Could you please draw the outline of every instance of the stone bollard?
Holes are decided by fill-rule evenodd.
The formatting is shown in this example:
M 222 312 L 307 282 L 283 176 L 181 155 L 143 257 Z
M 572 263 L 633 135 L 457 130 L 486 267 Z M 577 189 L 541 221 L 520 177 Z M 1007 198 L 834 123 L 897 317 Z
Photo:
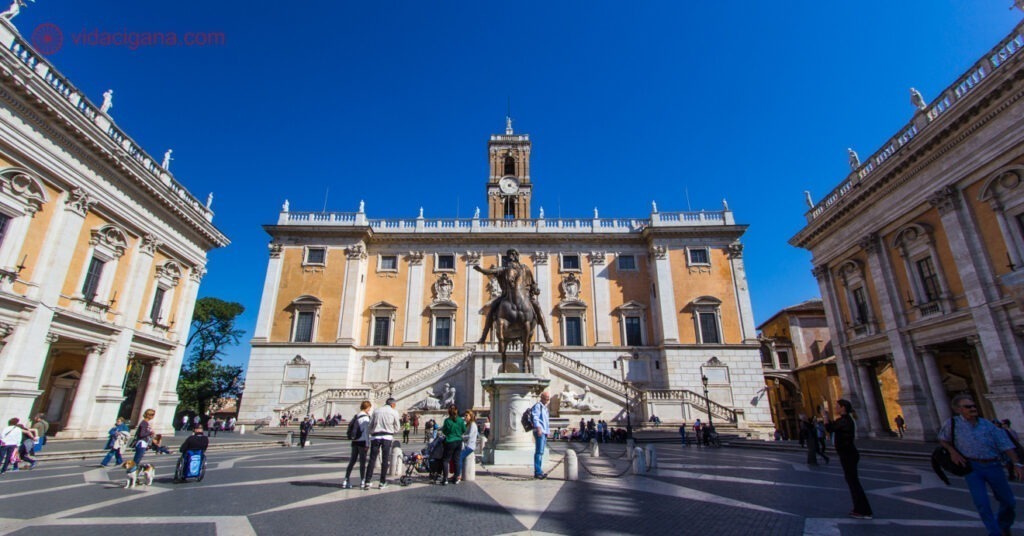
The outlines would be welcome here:
M 590 441 L 590 453 L 591 457 L 599 457 L 600 455 L 599 445 L 595 438 Z
M 564 477 L 566 481 L 575 481 L 579 479 L 578 474 L 578 461 L 576 452 L 569 447 L 566 452 L 563 462 L 564 468 Z
M 647 471 L 652 471 L 657 469 L 657 457 L 655 448 L 653 444 L 646 445 L 646 451 Z
M 294 432 L 292 431 L 288 431 L 286 435 L 286 447 L 290 447 L 294 446 Z
M 633 439 L 628 439 L 626 445 L 626 449 L 627 459 L 632 460 L 634 459 L 634 455 L 635 443 Z
M 403 452 L 401 447 L 393 447 L 391 451 L 391 458 L 389 470 L 389 476 L 400 476 L 404 473 Z
M 646 472 L 646 464 L 644 452 L 641 448 L 637 447 L 636 447 L 633 452 L 632 474 L 641 474 Z
M 246 429 L 244 424 L 242 424 L 241 426 L 240 424 L 239 435 L 243 435 L 246 433 Z
M 474 450 L 466 459 L 463 465 L 462 480 L 468 482 L 475 481 L 476 471 L 476 453 Z

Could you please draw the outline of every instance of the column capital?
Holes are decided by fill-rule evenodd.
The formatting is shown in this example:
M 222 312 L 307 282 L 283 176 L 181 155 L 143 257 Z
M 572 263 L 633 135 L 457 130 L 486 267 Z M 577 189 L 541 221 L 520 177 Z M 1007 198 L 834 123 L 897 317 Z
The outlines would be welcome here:
M 280 258 L 281 254 L 283 250 L 283 245 L 277 242 L 270 242 L 268 246 L 270 258 Z
M 876 252 L 880 244 L 879 239 L 879 234 L 876 232 L 872 232 L 865 235 L 858 241 L 858 245 L 861 249 L 870 254 Z
M 97 344 L 86 346 L 85 348 L 88 354 L 96 354 L 101 355 L 105 353 L 109 345 L 101 343 L 102 344 Z
M 965 338 L 966 342 L 971 346 L 980 349 L 981 345 L 981 338 L 976 335 L 972 335 Z
M 937 209 L 940 215 L 944 215 L 957 209 L 960 205 L 960 191 L 953 186 L 949 185 L 935 191 L 928 199 L 929 204 Z
M 207 271 L 204 266 L 195 266 L 189 273 L 189 277 L 191 281 L 196 283 L 196 284 L 200 283 L 202 279 L 205 275 Z
M 923 354 L 934 354 L 934 348 L 929 345 L 921 345 L 913 347 L 916 353 Z
M 347 258 L 351 260 L 361 260 L 367 258 L 367 254 L 366 249 L 362 243 L 357 243 L 345 248 L 345 253 Z
M 829 269 L 826 264 L 822 264 L 813 267 L 811 271 L 812 275 L 819 281 L 826 280 L 829 273 Z
M 162 243 L 152 234 L 145 234 L 142 238 L 140 248 L 140 252 L 153 256 Z
M 425 255 L 423 251 L 410 251 L 407 256 L 410 265 L 421 265 L 423 261 Z
M 46 336 L 45 335 L 45 340 L 48 344 L 52 344 L 57 342 L 59 339 L 59 335 L 53 332 L 48 332 Z
M 652 245 L 650 249 L 650 253 L 657 259 L 666 259 L 668 255 L 668 248 L 663 245 Z
M 83 217 L 85 217 L 91 206 L 95 204 L 96 200 L 91 197 L 84 189 L 76 187 L 69 192 L 65 201 L 66 205 L 65 209 L 75 213 Z
M 14 324 L 5 322 L 0 322 L 0 340 L 5 339 L 13 332 L 16 326 Z
M 531 257 L 535 265 L 547 265 L 549 262 L 549 252 L 545 251 L 535 251 Z
M 742 258 L 743 246 L 742 242 L 736 241 L 726 246 L 726 250 L 727 254 L 730 259 Z
M 601 251 L 593 251 L 587 254 L 587 258 L 592 266 L 604 265 L 606 262 L 606 253 Z
M 480 265 L 482 258 L 482 252 L 478 251 L 467 251 L 464 256 L 464 259 L 467 266 L 476 266 Z

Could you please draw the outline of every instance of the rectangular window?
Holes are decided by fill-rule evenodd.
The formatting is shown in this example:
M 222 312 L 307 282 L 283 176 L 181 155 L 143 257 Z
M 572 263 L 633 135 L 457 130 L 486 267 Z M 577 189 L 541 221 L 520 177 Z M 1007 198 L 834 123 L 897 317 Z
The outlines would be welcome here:
M 326 249 L 324 248 L 308 248 L 306 252 L 306 257 L 305 264 L 317 264 L 322 265 L 325 263 Z
M 779 361 L 779 367 L 783 369 L 787 369 L 791 368 L 791 365 L 788 353 L 787 351 L 778 351 L 777 353 Z
M 380 264 L 379 271 L 397 271 L 397 255 L 381 255 L 380 258 Z
M 698 313 L 698 315 L 701 333 L 701 342 L 705 344 L 717 344 L 721 342 L 719 336 L 717 320 L 717 316 L 715 312 Z
M 314 318 L 315 312 L 298 312 L 296 319 L 296 325 L 294 338 L 293 342 L 312 342 Z
M 641 346 L 642 344 L 641 318 L 637 317 L 625 317 L 626 344 L 628 346 Z
M 868 319 L 868 307 L 865 292 L 863 287 L 857 287 L 852 292 L 854 301 L 855 313 L 856 316 L 855 320 L 855 324 L 860 325 L 867 323 Z
M 103 269 L 105 262 L 94 256 L 90 262 L 82 290 L 82 293 L 85 299 L 90 302 L 94 301 L 98 292 Z
M 437 255 L 437 270 L 455 270 L 455 260 L 454 255 L 450 254 L 443 255 Z
M 374 320 L 374 327 L 373 346 L 387 346 L 389 341 L 390 318 L 377 316 Z
M 761 356 L 762 366 L 770 368 L 774 368 L 774 364 L 772 358 L 770 350 L 768 348 L 762 347 L 761 350 Z
M 688 249 L 689 261 L 690 265 L 695 265 L 700 264 L 705 265 L 710 264 L 709 252 L 707 248 L 692 248 Z
M 582 326 L 580 317 L 565 317 L 566 326 L 565 324 L 566 337 L 565 346 L 582 346 Z
M 624 271 L 629 271 L 636 270 L 636 261 L 634 255 L 620 255 L 618 258 L 618 269 Z
M 567 255 L 562 255 L 562 270 L 580 270 L 580 262 L 579 255 L 575 254 L 571 254 Z
M 166 293 L 165 289 L 158 287 L 155 292 L 153 302 L 150 313 L 150 319 L 153 324 L 160 324 L 164 298 Z
M 927 303 L 930 303 L 938 300 L 940 296 L 940 287 L 937 273 L 935 271 L 931 257 L 927 257 L 917 261 L 917 266 L 923 290 L 925 295 L 924 297 Z
M 0 213 L 0 244 L 2 244 L 8 230 L 9 224 L 11 219 L 8 215 Z
M 435 320 L 435 331 L 434 346 L 450 346 L 451 342 L 451 317 L 437 317 Z

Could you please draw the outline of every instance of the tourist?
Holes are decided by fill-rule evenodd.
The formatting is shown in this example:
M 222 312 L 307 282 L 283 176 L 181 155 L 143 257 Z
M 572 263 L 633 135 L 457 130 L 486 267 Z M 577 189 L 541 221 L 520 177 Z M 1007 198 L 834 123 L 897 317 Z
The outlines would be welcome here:
M 806 463 L 811 466 L 817 466 L 817 447 L 818 443 L 817 438 L 817 430 L 813 418 L 802 418 L 802 424 L 803 434 L 806 439 L 807 454 L 806 459 Z
M 107 467 L 113 457 L 119 465 L 123 464 L 122 451 L 128 445 L 129 435 L 129 427 L 123 418 L 119 417 L 115 421 L 115 426 L 108 431 L 108 441 L 105 447 L 109 451 L 100 464 L 101 467 Z
M 953 462 L 962 466 L 970 465 L 972 471 L 964 477 L 975 506 L 989 535 L 1010 534 L 1015 517 L 1015 497 L 999 461 L 1000 453 L 1004 453 L 1014 464 L 1015 475 L 1018 480 L 1024 479 L 1024 467 L 1008 434 L 999 430 L 989 421 L 979 418 L 978 408 L 972 396 L 966 393 L 953 397 L 952 408 L 958 415 L 944 423 L 938 435 L 939 443 L 948 451 Z M 998 513 L 994 515 L 986 486 L 990 488 L 1000 505 Z
M 410 420 L 406 415 L 402 423 L 402 428 L 403 444 L 408 444 L 409 440 L 409 437 L 412 427 Z
M 188 415 L 189 414 L 183 414 L 181 419 L 181 423 L 180 430 L 183 431 L 187 430 L 189 426 L 190 419 Z
M 18 445 L 18 452 L 19 458 L 23 461 L 29 462 L 29 469 L 34 468 L 37 462 L 31 455 L 33 450 L 36 439 L 36 433 L 34 429 L 26 427 L 19 422 L 17 425 L 22 431 L 22 439 L 20 445 Z
M 476 421 L 475 413 L 471 410 L 467 410 L 464 414 L 464 419 L 467 425 L 467 432 L 464 437 L 463 448 L 460 458 L 459 463 L 460 470 L 457 476 L 461 481 L 465 470 L 465 460 L 469 457 L 474 455 L 479 435 L 479 430 Z
M 360 405 L 360 410 L 353 418 L 350 425 L 353 429 L 351 441 L 351 454 L 342 485 L 342 489 L 351 489 L 350 478 L 354 466 L 358 459 L 360 479 L 359 489 L 368 489 L 368 483 L 366 479 L 366 459 L 369 442 L 370 420 L 369 412 L 372 406 L 370 400 L 363 400 Z
M 531 416 L 535 441 L 534 470 L 534 479 L 543 479 L 547 478 L 547 474 L 543 472 L 542 467 L 547 435 L 549 431 L 549 411 L 548 404 L 550 400 L 550 394 L 545 390 L 540 396 L 540 400 L 531 408 Z
M 830 458 L 825 454 L 826 442 L 826 429 L 822 419 L 816 419 L 815 424 L 815 434 L 817 443 L 816 448 L 816 456 L 819 456 L 823 458 L 826 464 L 830 463 Z
M 387 473 L 390 466 L 390 457 L 394 436 L 400 429 L 399 416 L 395 408 L 396 402 L 395 398 L 388 398 L 384 406 L 374 410 L 370 422 L 370 454 L 367 473 L 363 489 L 369 489 L 369 483 L 372 479 L 373 471 L 378 455 L 382 456 L 381 461 L 381 471 L 379 489 L 385 489 L 387 485 Z
M 898 435 L 901 439 L 904 435 L 905 427 L 905 419 L 899 413 L 894 420 L 897 430 Z
M 198 451 L 205 452 L 209 445 L 209 438 L 203 434 L 203 426 L 196 426 L 193 430 L 193 434 L 187 438 L 179 448 L 179 453 L 185 453 L 189 451 Z
M 308 436 L 313 431 L 314 425 L 313 421 L 307 415 L 300 424 L 299 431 L 300 429 L 300 437 L 299 444 L 300 448 L 304 448 L 307 442 Z
M 448 406 L 448 416 L 443 423 L 441 433 L 444 437 L 444 446 L 442 464 L 442 479 L 440 483 L 443 487 L 449 483 L 457 484 L 458 476 L 461 472 L 461 453 L 463 449 L 463 436 L 467 430 L 466 420 L 459 416 L 457 407 L 453 404 Z M 457 462 L 454 474 L 448 479 L 448 472 L 453 459 Z
M 38 413 L 34 419 L 32 426 L 37 435 L 37 439 L 33 451 L 35 453 L 39 452 L 46 443 L 46 434 L 48 433 L 49 423 L 44 418 L 44 414 Z
M 418 435 L 419 429 L 419 416 L 414 414 L 411 418 L 413 433 L 417 433 Z
M 806 424 L 807 416 L 800 414 L 798 421 L 798 433 L 799 445 L 802 449 L 805 447 L 807 436 L 807 431 Z
M 0 459 L 2 459 L 2 466 L 0 466 L 0 474 L 6 473 L 8 467 L 16 453 L 22 441 L 23 435 L 22 429 L 19 425 L 19 418 L 11 418 L 8 422 L 8 426 L 0 432 Z
M 139 425 L 136 431 L 135 442 L 135 452 L 133 457 L 134 465 L 134 470 L 137 470 L 144 456 L 148 449 L 154 435 L 151 422 L 155 416 L 155 410 L 151 409 L 147 409 L 143 414 L 143 420 Z
M 163 438 L 162 434 L 156 434 L 153 438 L 151 443 L 150 448 L 156 452 L 156 454 L 170 454 L 169 450 L 163 443 Z
M 836 402 L 839 418 L 833 421 L 827 410 L 822 409 L 822 416 L 826 422 L 826 428 L 833 436 L 834 443 L 853 502 L 853 510 L 848 514 L 856 519 L 872 519 L 873 513 L 865 492 L 859 480 L 858 471 L 859 453 L 854 443 L 856 432 L 852 404 L 847 400 L 841 399 Z M 809 448 L 813 449 L 816 442 L 810 435 L 808 439 Z
M 687 442 L 686 438 L 687 428 L 686 423 L 684 420 L 679 428 L 679 433 L 681 437 L 682 446 L 687 447 Z

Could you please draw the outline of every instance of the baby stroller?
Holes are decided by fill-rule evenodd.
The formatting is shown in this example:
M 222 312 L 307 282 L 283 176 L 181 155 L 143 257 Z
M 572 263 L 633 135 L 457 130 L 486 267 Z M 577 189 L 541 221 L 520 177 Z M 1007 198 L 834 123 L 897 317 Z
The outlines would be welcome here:
M 174 482 L 183 482 L 194 478 L 197 482 L 201 482 L 205 476 L 206 466 L 206 456 L 204 451 L 198 450 L 189 450 L 182 454 L 177 463 L 174 478 Z
M 427 446 L 419 452 L 406 455 L 403 460 L 406 468 L 405 474 L 400 478 L 400 485 L 406 486 L 411 483 L 414 473 L 427 474 L 432 482 L 437 481 L 441 476 L 444 437 L 439 435 L 427 445 Z

